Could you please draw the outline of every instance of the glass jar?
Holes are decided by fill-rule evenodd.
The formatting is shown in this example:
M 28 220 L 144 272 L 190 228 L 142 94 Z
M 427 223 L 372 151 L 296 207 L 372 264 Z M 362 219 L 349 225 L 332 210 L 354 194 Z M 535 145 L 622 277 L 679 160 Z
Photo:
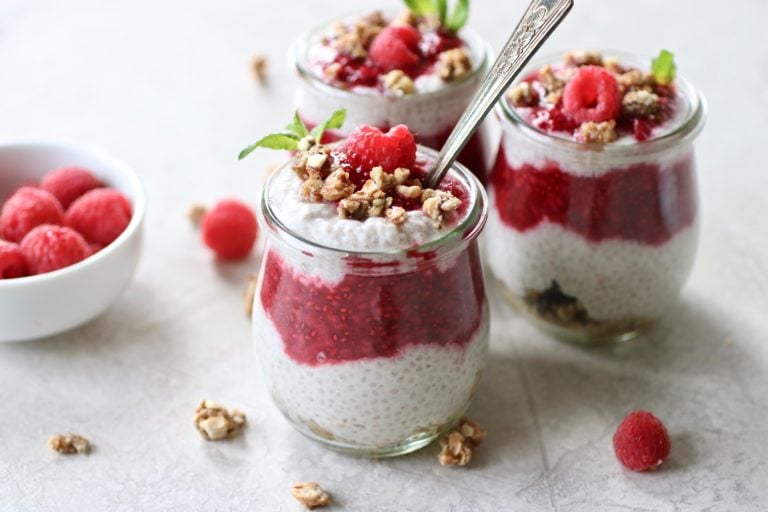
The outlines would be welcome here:
M 352 89 L 344 89 L 328 83 L 311 68 L 308 59 L 309 46 L 319 38 L 326 25 L 301 37 L 291 51 L 292 61 L 299 78 L 295 96 L 295 105 L 304 122 L 311 128 L 329 117 L 335 110 L 343 108 L 347 111 L 344 129 L 325 131 L 324 142 L 331 142 L 344 137 L 356 127 L 366 123 L 385 131 L 398 124 L 407 124 L 418 143 L 439 151 L 474 95 L 488 69 L 491 52 L 490 45 L 471 30 L 463 29 L 459 34 L 467 45 L 472 56 L 473 70 L 462 78 L 429 92 L 419 92 L 402 96 L 386 95 L 369 90 L 363 92 Z M 469 141 L 458 159 L 485 184 L 491 163 L 491 151 L 487 126 L 483 125 Z
M 490 214 L 486 238 L 488 266 L 501 282 L 511 303 L 529 318 L 561 338 L 584 343 L 629 339 L 672 307 L 691 269 L 697 248 L 698 228 L 698 202 L 693 143 L 705 119 L 705 100 L 688 82 L 678 77 L 675 81 L 680 101 L 677 121 L 668 132 L 643 142 L 615 143 L 605 145 L 580 143 L 539 129 L 526 122 L 506 99 L 502 100 L 497 111 L 503 127 L 501 146 L 489 185 Z M 637 58 L 619 55 L 621 62 L 642 68 Z M 532 66 L 522 76 L 556 60 L 549 57 Z
M 271 188 L 280 172 L 292 172 L 290 163 L 275 171 L 264 185 L 258 216 L 267 242 L 258 280 L 253 309 L 253 338 L 264 381 L 279 410 L 299 432 L 335 450 L 371 457 L 392 456 L 410 452 L 430 443 L 461 417 L 476 390 L 485 362 L 488 345 L 488 310 L 477 238 L 487 219 L 487 202 L 483 186 L 462 166 L 456 165 L 451 174 L 468 190 L 468 210 L 455 227 L 446 229 L 439 238 L 407 250 L 387 252 L 349 251 L 319 244 L 287 228 L 271 206 L 281 199 L 271 196 Z M 419 156 L 434 159 L 434 151 L 419 148 Z

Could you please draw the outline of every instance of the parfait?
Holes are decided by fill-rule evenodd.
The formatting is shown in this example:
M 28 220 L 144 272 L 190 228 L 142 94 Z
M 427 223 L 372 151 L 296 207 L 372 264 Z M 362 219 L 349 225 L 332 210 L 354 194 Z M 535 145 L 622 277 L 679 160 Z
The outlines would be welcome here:
M 407 125 L 419 143 L 435 149 L 442 146 L 476 91 L 487 68 L 489 55 L 488 45 L 474 33 L 462 28 L 468 17 L 468 1 L 459 1 L 452 13 L 440 8 L 441 2 L 427 0 L 423 2 L 408 2 L 412 9 L 396 17 L 375 12 L 338 19 L 301 38 L 295 46 L 293 58 L 299 78 L 296 101 L 301 116 L 308 126 L 313 126 L 335 109 L 346 108 L 350 127 L 368 124 L 385 131 L 398 124 Z M 459 160 L 484 182 L 490 166 L 485 130 L 481 129 L 468 143 Z M 325 143 L 349 135 L 349 130 L 326 131 Z
M 546 60 L 532 67 L 501 102 L 499 112 L 504 131 L 499 155 L 491 177 L 488 239 L 488 264 L 516 307 L 557 334 L 579 341 L 628 339 L 671 307 L 691 269 L 697 245 L 697 196 L 693 144 L 704 120 L 703 98 L 683 79 L 675 76 L 675 65 L 671 53 L 664 51 L 649 66 L 630 56 L 605 57 L 599 52 L 568 52 L 564 58 Z
M 488 344 L 488 315 L 481 262 L 476 239 L 487 218 L 485 194 L 479 182 L 462 165 L 456 165 L 438 189 L 422 188 L 423 168 L 436 156 L 430 149 L 418 148 L 409 129 L 401 124 L 385 133 L 371 126 L 359 126 L 345 140 L 329 145 L 321 143 L 323 129 L 340 127 L 343 115 L 339 112 L 310 133 L 297 115 L 291 133 L 268 136 L 251 146 L 291 149 L 296 152 L 292 160 L 274 172 L 264 185 L 258 216 L 267 240 L 253 306 L 253 338 L 264 381 L 280 411 L 300 432 L 335 449 L 368 456 L 396 455 L 421 448 L 453 424 L 467 408 L 484 368 Z

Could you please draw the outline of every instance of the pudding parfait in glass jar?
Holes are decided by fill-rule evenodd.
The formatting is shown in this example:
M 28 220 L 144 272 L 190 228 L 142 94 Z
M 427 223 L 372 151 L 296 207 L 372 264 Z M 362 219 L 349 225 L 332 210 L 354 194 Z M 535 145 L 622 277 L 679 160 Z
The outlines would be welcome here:
M 280 411 L 299 432 L 336 450 L 374 457 L 397 455 L 425 446 L 457 421 L 468 406 L 484 368 L 488 344 L 488 313 L 477 237 L 486 222 L 487 210 L 484 190 L 475 177 L 458 163 L 437 189 L 423 189 L 421 179 L 436 153 L 418 146 L 407 127 L 399 125 L 384 133 L 374 127 L 360 126 L 345 139 L 330 145 L 321 143 L 322 129 L 309 134 L 297 115 L 293 133 L 267 136 L 253 146 L 296 150 L 294 158 L 271 174 L 264 186 L 258 217 L 267 241 L 253 306 L 253 338 L 264 381 Z M 339 115 L 320 127 L 341 125 Z
M 491 179 L 487 262 L 514 305 L 539 324 L 568 339 L 584 342 L 627 339 L 671 308 L 692 267 L 697 246 L 698 212 L 693 143 L 704 121 L 704 100 L 684 79 L 675 76 L 673 56 L 664 50 L 649 66 L 633 56 L 606 57 L 596 52 L 577 52 L 535 63 L 500 103 L 499 114 L 503 127 L 502 143 Z
M 468 2 L 458 2 L 455 11 L 441 15 L 426 8 L 416 13 L 409 10 L 398 16 L 391 16 L 376 12 L 340 18 L 301 38 L 293 48 L 293 59 L 299 78 L 296 99 L 297 109 L 307 126 L 314 126 L 336 109 L 347 109 L 348 127 L 368 124 L 385 131 L 398 124 L 407 125 L 419 143 L 435 149 L 441 147 L 476 91 L 488 66 L 490 48 L 479 36 L 463 27 L 468 17 Z M 481 128 L 468 143 L 458 159 L 484 183 L 490 166 L 486 131 Z M 326 131 L 325 143 L 349 135 L 349 130 Z

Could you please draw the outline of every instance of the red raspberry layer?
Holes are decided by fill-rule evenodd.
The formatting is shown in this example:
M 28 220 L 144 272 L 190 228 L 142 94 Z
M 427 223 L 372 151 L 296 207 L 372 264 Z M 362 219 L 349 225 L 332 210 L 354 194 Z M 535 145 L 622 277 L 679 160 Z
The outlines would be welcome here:
M 372 126 L 363 125 L 352 132 L 341 146 L 334 150 L 334 158 L 339 163 L 345 165 L 349 172 L 351 180 L 359 189 L 370 176 L 370 171 L 377 166 L 381 166 L 385 171 L 390 173 L 399 167 L 411 169 L 414 165 L 416 158 L 416 145 L 413 135 L 405 125 L 398 125 L 392 128 L 386 133 Z
M 570 118 L 579 123 L 589 121 L 602 122 L 617 118 L 620 110 L 620 98 L 617 80 L 609 71 L 602 67 L 589 65 L 580 67 L 576 75 L 566 84 L 563 94 L 563 110 Z
M 694 222 L 697 209 L 697 197 L 693 159 L 683 159 L 663 172 L 658 164 L 638 164 L 625 168 L 612 170 L 596 177 L 571 175 L 553 162 L 541 168 L 527 164 L 514 169 L 508 165 L 502 146 L 491 177 L 497 210 L 503 222 L 519 232 L 534 228 L 544 221 L 555 223 L 594 242 L 612 239 L 630 240 L 649 245 L 660 245 Z
M 110 188 L 97 188 L 86 193 L 75 201 L 66 212 L 66 225 L 80 232 L 90 244 L 108 245 L 116 239 L 126 228 L 130 222 L 132 214 L 132 209 L 129 201 L 120 191 Z
M 645 471 L 655 469 L 667 459 L 671 450 L 671 442 L 666 428 L 660 420 L 648 411 L 633 411 L 627 415 L 619 426 L 613 437 L 613 443 L 616 456 L 623 465 L 634 471 Z
M 68 227 L 59 226 L 43 225 L 35 228 L 26 235 L 20 245 L 21 250 L 28 263 L 30 274 L 41 274 L 57 270 L 74 264 L 86 258 L 91 254 L 89 246 L 81 235 Z
M 245 258 L 251 252 L 257 236 L 257 224 L 255 216 L 250 208 L 242 202 L 232 199 L 220 200 L 203 218 L 201 226 L 202 238 L 205 244 L 214 251 L 219 258 L 227 260 L 235 260 Z
M 484 294 L 483 277 L 477 245 L 473 245 L 458 256 L 454 265 L 445 273 L 439 272 L 434 264 L 425 261 L 424 269 L 399 275 L 385 275 L 373 276 L 347 275 L 337 284 L 331 286 L 317 279 L 311 279 L 299 274 L 272 250 L 266 256 L 260 300 L 268 316 L 283 340 L 286 354 L 298 363 L 314 366 L 371 358 L 395 357 L 408 346 L 423 345 L 463 347 L 472 339 L 481 323 Z M 361 267 L 376 266 L 369 261 L 358 261 Z
M 57 169 L 46 174 L 40 181 L 40 187 L 55 196 L 59 201 L 65 210 L 78 198 L 90 190 L 97 188 L 102 186 L 101 182 L 87 169 L 80 167 L 73 166 Z
M 11 242 L 0 240 L 0 279 L 6 279 L 22 277 L 28 275 L 28 266 L 19 245 Z
M 35 227 L 44 224 L 61 225 L 64 221 L 63 210 L 58 200 L 47 191 L 29 186 L 18 189 L 5 203 L 0 212 L 0 235 L 8 241 L 19 242 Z

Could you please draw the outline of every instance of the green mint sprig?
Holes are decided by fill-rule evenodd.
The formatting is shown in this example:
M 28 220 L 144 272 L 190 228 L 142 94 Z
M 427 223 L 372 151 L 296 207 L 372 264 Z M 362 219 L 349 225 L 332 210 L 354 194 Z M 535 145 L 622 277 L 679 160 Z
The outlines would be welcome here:
M 299 142 L 306 137 L 312 137 L 316 143 L 320 143 L 324 132 L 328 129 L 338 129 L 342 127 L 346 117 L 346 109 L 340 109 L 332 113 L 330 117 L 318 125 L 310 131 L 301 119 L 297 112 L 295 113 L 292 121 L 285 129 L 286 131 L 267 135 L 256 142 L 243 149 L 239 154 L 238 159 L 243 159 L 256 149 L 261 148 L 293 151 L 298 150 Z
M 442 27 L 451 32 L 457 32 L 467 23 L 469 16 L 469 0 L 457 0 L 452 12 L 449 12 L 448 0 L 404 0 L 405 4 L 412 13 L 417 16 L 421 16 L 434 14 L 438 16 Z
M 670 52 L 664 49 L 662 49 L 658 56 L 652 60 L 651 70 L 656 82 L 662 85 L 670 85 L 674 80 L 676 72 L 676 66 L 674 60 L 674 55 Z

